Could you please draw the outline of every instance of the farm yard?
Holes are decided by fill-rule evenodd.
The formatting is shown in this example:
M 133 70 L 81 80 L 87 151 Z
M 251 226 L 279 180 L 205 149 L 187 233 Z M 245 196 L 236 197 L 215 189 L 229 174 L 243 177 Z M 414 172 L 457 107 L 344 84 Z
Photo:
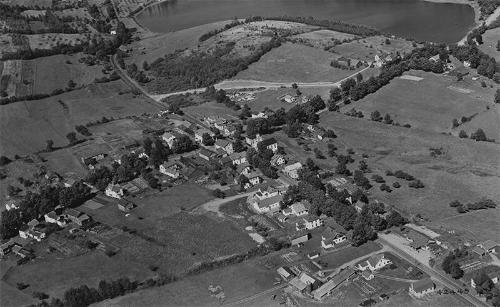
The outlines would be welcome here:
M 416 71 L 410 71 L 402 77 L 392 80 L 390 84 L 382 88 L 378 91 L 351 105 L 344 106 L 340 111 L 345 112 L 353 108 L 363 112 L 366 118 L 370 118 L 370 114 L 377 110 L 383 115 L 388 113 L 394 121 L 402 125 L 408 123 L 413 127 L 438 132 L 451 132 L 453 118 L 459 119 L 464 116 L 468 117 L 481 114 L 487 111 L 486 107 L 492 104 L 494 92 L 492 88 L 482 88 L 479 84 L 457 81 L 454 77 Z M 482 129 L 489 135 L 496 132 L 486 127 Z M 413 80 L 402 78 L 411 76 L 422 78 Z M 456 89 L 467 89 L 469 93 L 457 91 Z M 463 128 L 458 127 L 454 133 L 458 135 L 458 131 Z
M 344 56 L 348 58 L 357 59 L 363 61 L 373 61 L 376 54 L 383 54 L 400 52 L 398 53 L 403 54 L 410 52 L 414 48 L 411 41 L 397 38 L 396 39 L 390 38 L 390 39 L 383 36 L 372 36 L 335 46 L 334 48 L 330 49 L 330 52 L 336 53 Z M 386 44 L 386 39 L 388 39 L 390 43 Z
M 337 81 L 356 73 L 357 70 L 343 69 L 335 68 L 330 66 L 331 61 L 337 57 L 326 51 L 311 47 L 298 44 L 286 43 L 281 46 L 272 50 L 266 54 L 257 62 L 252 64 L 245 70 L 237 74 L 233 79 L 237 80 L 242 79 L 279 82 L 304 82 Z

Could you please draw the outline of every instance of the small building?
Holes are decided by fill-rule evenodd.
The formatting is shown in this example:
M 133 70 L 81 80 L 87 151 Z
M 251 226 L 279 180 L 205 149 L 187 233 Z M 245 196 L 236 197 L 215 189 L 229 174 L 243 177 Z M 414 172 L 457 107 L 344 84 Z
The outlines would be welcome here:
M 118 202 L 117 206 L 120 211 L 127 213 L 134 209 L 135 208 L 135 204 L 132 202 L 128 200 L 124 199 L 120 199 Z
M 201 158 L 207 161 L 211 161 L 215 159 L 217 156 L 217 154 L 216 153 L 209 150 L 205 148 L 201 148 L 198 154 Z
M 258 146 L 258 143 L 262 142 L 263 140 L 262 136 L 259 134 L 258 134 L 253 137 L 246 136 L 245 141 L 248 145 L 257 150 Z
M 414 296 L 418 298 L 420 298 L 435 291 L 435 285 L 433 281 L 429 278 L 425 278 L 423 279 L 418 281 L 411 284 L 409 288 L 409 293 Z
M 262 182 L 262 177 L 256 172 L 252 172 L 246 176 L 248 179 L 251 185 L 256 185 Z
M 494 254 L 498 253 L 499 248 L 499 244 L 491 240 L 487 240 L 479 244 L 478 246 L 482 248 L 488 252 L 488 253 L 492 253 Z
M 335 247 L 337 245 L 347 241 L 347 236 L 343 233 L 341 233 L 331 227 L 327 227 L 323 233 L 322 232 L 322 237 L 321 244 L 324 249 L 327 249 Z
M 369 270 L 366 270 L 361 272 L 361 276 L 366 280 L 370 280 L 374 278 L 374 276 L 373 272 Z
M 12 252 L 18 256 L 23 259 L 31 256 L 31 253 L 27 250 L 21 246 L 19 245 L 14 245 L 11 250 L 12 250 Z
M 353 275 L 354 275 L 355 271 L 350 268 L 348 268 L 341 271 L 336 275 L 321 286 L 312 293 L 314 298 L 317 300 L 321 300 L 322 299 L 326 296 L 331 294 L 332 291 L 349 278 Z
M 385 258 L 385 256 L 382 252 L 382 254 L 379 254 L 372 256 L 367 260 L 363 263 L 358 264 L 358 268 L 362 271 L 369 269 L 371 271 L 375 271 L 380 269 L 392 263 L 389 259 Z
M 257 199 L 253 201 L 252 205 L 256 212 L 261 213 L 259 214 L 270 212 L 274 212 L 279 211 L 280 205 L 281 200 L 282 202 L 283 196 L 284 195 L 276 195 L 271 197 L 262 199 Z
M 251 173 L 252 169 L 250 165 L 248 163 L 244 163 L 237 166 L 236 171 L 239 175 L 243 175 L 247 176 Z
M 472 253 L 473 253 L 479 256 L 480 257 L 482 257 L 486 255 L 487 253 L 488 252 L 484 249 L 478 246 L 474 246 L 472 249 Z
M 308 202 L 307 205 L 305 201 L 303 202 L 298 202 L 291 205 L 292 214 L 296 215 L 297 216 L 303 216 L 308 214 Z
M 258 147 L 264 148 L 270 150 L 274 153 L 277 152 L 278 148 L 278 144 L 276 140 L 273 138 L 269 138 L 262 141 L 258 144 Z
M 299 175 L 298 176 L 298 171 L 302 168 L 302 164 L 300 162 L 296 162 L 296 163 L 289 165 L 285 166 L 283 170 L 283 172 L 291 178 L 294 179 L 298 179 Z
M 161 173 L 175 179 L 179 178 L 180 174 L 179 169 L 180 171 L 180 166 L 174 163 L 164 162 L 164 163 L 160 165 L 159 169 L 160 173 Z
M 119 185 L 110 183 L 105 190 L 105 195 L 111 197 L 115 198 L 120 199 L 124 196 L 124 189 Z
M 319 258 L 320 254 L 320 253 L 316 251 L 314 251 L 310 252 L 307 256 L 308 258 L 312 260 L 318 258 Z
M 307 286 L 308 285 L 301 281 L 299 277 L 296 277 L 291 280 L 290 280 L 289 284 L 300 292 L 305 292 Z
M 203 140 L 203 135 L 206 134 L 210 135 L 213 138 L 215 135 L 211 130 L 203 128 L 199 129 L 194 132 L 194 137 L 195 141 L 201 144 Z
M 270 162 L 272 166 L 277 167 L 278 167 L 285 164 L 286 162 L 285 156 L 281 154 L 276 154 L 271 158 Z
M 15 209 L 19 209 L 19 204 L 17 200 L 11 199 L 5 203 L 5 207 L 7 211 L 9 211 Z
M 301 245 L 303 243 L 307 242 L 310 238 L 311 237 L 310 233 L 306 233 L 308 234 L 303 234 L 292 239 L 291 241 L 291 245 Z
M 296 229 L 297 231 L 304 230 L 311 230 L 321 226 L 322 225 L 322 221 L 319 217 L 310 215 L 309 215 L 305 217 L 304 217 L 302 221 L 296 223 Z
M 407 239 L 411 242 L 410 245 L 413 249 L 417 250 L 422 249 L 426 249 L 428 248 L 429 238 L 419 232 L 416 231 L 412 229 L 410 229 L 406 236 L 407 236 Z
M 54 224 L 58 222 L 59 217 L 54 210 L 44 215 L 44 218 L 45 222 L 50 223 L 54 223 Z
M 80 226 L 82 226 L 90 222 L 90 217 L 86 214 L 74 209 L 67 209 L 63 212 L 67 219 L 68 219 L 72 222 Z
M 216 149 L 220 149 L 227 153 L 229 155 L 233 153 L 234 152 L 232 143 L 226 140 L 222 139 L 217 139 L 215 143 L 215 147 Z
M 282 266 L 284 267 L 280 267 L 277 269 L 277 273 L 285 280 L 288 280 L 293 277 L 295 276 L 295 275 L 291 269 L 286 266 Z
M 286 190 L 282 188 L 273 186 L 269 186 L 268 188 L 264 190 L 261 188 L 252 196 L 260 200 L 267 198 L 273 197 L 275 196 L 284 194 Z
M 175 140 L 177 139 L 177 135 L 173 132 L 165 132 L 162 136 L 162 140 L 167 143 L 170 148 L 172 148 Z
M 238 153 L 233 153 L 228 156 L 228 157 L 232 164 L 237 166 L 243 164 L 247 163 L 247 161 L 246 152 L 242 152 Z
M 281 213 L 277 213 L 275 216 L 275 217 L 279 222 L 283 223 L 287 221 L 288 217 Z

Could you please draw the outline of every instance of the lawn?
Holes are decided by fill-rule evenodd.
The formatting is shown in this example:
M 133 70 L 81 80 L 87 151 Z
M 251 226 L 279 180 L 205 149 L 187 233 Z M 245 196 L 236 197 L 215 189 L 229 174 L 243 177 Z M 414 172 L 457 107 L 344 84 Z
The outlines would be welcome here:
M 285 43 L 267 53 L 257 62 L 252 64 L 245 70 L 237 74 L 233 79 L 244 79 L 275 82 L 309 82 L 332 81 L 338 81 L 350 75 L 354 74 L 357 70 L 344 70 L 331 67 L 330 63 L 336 56 L 326 51 L 319 49 L 299 44 Z
M 48 293 L 50 296 L 61 297 L 68 288 L 86 285 L 92 287 L 96 287 L 101 279 L 112 280 L 124 277 L 128 277 L 132 280 L 142 280 L 155 274 L 148 269 L 147 266 L 136 263 L 118 254 L 111 258 L 105 255 L 101 252 L 93 252 L 81 256 L 68 258 L 58 259 L 54 257 L 47 259 L 38 259 L 34 262 L 14 267 L 5 275 L 3 280 L 14 288 L 18 282 L 20 282 L 31 285 L 22 292 L 30 294 L 35 291 Z
M 439 132 L 451 132 L 453 118 L 459 119 L 463 116 L 467 117 L 476 114 L 483 114 L 486 110 L 486 106 L 490 104 L 493 98 L 491 89 L 483 89 L 475 84 L 467 85 L 462 82 L 457 82 L 454 77 L 415 71 L 411 71 L 406 74 L 423 78 L 420 82 L 398 78 L 392 80 L 390 84 L 385 86 L 375 93 L 367 96 L 354 104 L 343 106 L 342 113 L 354 108 L 363 112 L 366 118 L 370 118 L 371 112 L 378 110 L 382 115 L 389 114 L 393 120 L 402 124 L 409 123 L 412 127 Z M 471 89 L 472 93 L 466 94 L 450 89 L 449 86 Z M 458 130 L 453 133 L 458 134 Z
M 21 291 L 17 289 L 15 285 L 12 286 L 2 280 L 0 283 L 0 305 L 2 306 L 17 307 L 26 306 L 34 304 L 38 301 L 32 297 L 32 296 Z
M 186 278 L 174 283 L 160 287 L 141 291 L 114 299 L 97 305 L 110 307 L 113 306 L 220 306 L 219 301 L 215 297 L 211 297 L 207 287 L 210 285 L 216 286 L 220 285 L 224 292 L 226 298 L 223 303 L 230 303 L 269 289 L 273 287 L 274 278 L 278 276 L 274 270 L 267 270 L 255 261 L 251 260 L 240 264 L 229 266 L 198 275 Z
M 130 115 L 137 115 L 150 112 L 157 112 L 158 108 L 148 100 L 141 97 L 136 97 L 130 93 L 121 95 L 119 93 L 128 89 L 121 81 L 117 81 L 101 84 L 93 84 L 83 89 L 70 92 L 40 100 L 13 103 L 0 106 L 0 126 L 1 136 L 0 155 L 9 155 L 31 153 L 45 148 L 47 139 L 52 139 L 56 146 L 64 146 L 68 144 L 66 134 L 74 130 L 75 125 L 83 124 L 100 119 L 104 116 L 111 118 L 124 117 Z
M 498 63 L 500 60 L 500 52 L 496 50 L 497 44 L 497 43 L 500 39 L 500 27 L 496 28 L 492 29 L 485 32 L 482 36 L 483 40 L 483 44 L 479 46 L 479 49 L 492 57 L 494 57 Z
M 343 264 L 378 250 L 381 249 L 381 246 L 374 242 L 370 241 L 358 247 L 349 246 L 349 247 L 323 255 L 319 258 L 322 262 L 326 262 L 328 264 L 327 267 L 328 269 L 337 268 Z
M 403 39 L 390 39 L 390 44 L 385 44 L 386 37 L 382 36 L 375 36 L 364 38 L 336 46 L 330 51 L 332 51 L 345 57 L 365 61 L 373 61 L 376 54 L 385 53 L 394 53 L 399 52 L 402 54 L 410 52 L 413 48 L 411 42 Z
M 236 119 L 239 112 L 234 110 L 227 107 L 223 104 L 219 104 L 214 101 L 209 102 L 198 105 L 190 106 L 182 109 L 185 113 L 195 117 L 200 120 L 203 120 L 204 117 L 211 116 L 226 116 L 231 118 Z

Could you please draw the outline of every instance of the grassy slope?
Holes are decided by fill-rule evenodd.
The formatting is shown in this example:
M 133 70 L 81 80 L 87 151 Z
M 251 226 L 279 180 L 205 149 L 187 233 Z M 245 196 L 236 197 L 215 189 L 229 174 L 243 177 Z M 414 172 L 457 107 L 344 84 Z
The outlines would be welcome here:
M 483 38 L 484 44 L 480 45 L 479 49 L 496 59 L 497 63 L 500 61 L 500 52 L 496 50 L 497 42 L 500 38 L 500 27 L 486 31 L 483 35 Z

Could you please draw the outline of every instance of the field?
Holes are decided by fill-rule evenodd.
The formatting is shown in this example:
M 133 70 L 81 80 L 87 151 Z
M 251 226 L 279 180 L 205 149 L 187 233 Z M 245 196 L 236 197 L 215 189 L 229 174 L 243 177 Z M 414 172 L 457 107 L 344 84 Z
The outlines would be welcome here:
M 28 39 L 29 43 L 31 49 L 51 49 L 58 45 L 69 45 L 74 46 L 83 43 L 88 38 L 83 34 L 75 34 L 53 33 L 48 33 L 46 34 L 39 34 L 25 35 Z
M 319 30 L 296 35 L 289 38 L 292 41 L 306 45 L 326 50 L 342 42 L 347 42 L 352 40 L 357 37 L 354 35 L 330 30 L 324 29 Z
M 0 291 L 3 295 L 0 295 L 0 305 L 5 306 L 14 307 L 18 307 L 30 305 L 36 303 L 36 300 L 29 295 L 26 294 L 17 289 L 15 286 L 12 286 L 3 281 L 0 281 Z
M 433 133 L 421 130 L 390 126 L 363 119 L 356 119 L 336 113 L 325 113 L 321 114 L 320 121 L 324 126 L 332 128 L 340 137 L 332 142 L 340 148 L 339 153 L 345 154 L 344 148 L 353 148 L 356 153 L 354 157 L 356 161 L 350 166 L 351 170 L 356 169 L 359 162 L 361 153 L 369 155 L 367 162 L 372 172 L 383 176 L 388 185 L 392 184 L 397 178 L 385 176 L 385 170 L 403 170 L 420 179 L 425 185 L 425 189 L 412 189 L 408 187 L 406 182 L 398 179 L 402 186 L 391 193 L 381 192 L 376 182 L 370 192 L 373 196 L 381 201 L 394 205 L 409 215 L 421 214 L 425 217 L 434 220 L 455 215 L 456 210 L 448 206 L 449 202 L 456 199 L 465 202 L 476 201 L 485 197 L 500 201 L 500 192 L 498 188 L 500 173 L 498 159 L 500 149 L 498 144 L 476 142 L 471 140 L 463 140 L 456 137 Z M 323 169 L 334 169 L 337 163 L 330 159 L 317 161 Z M 430 155 L 429 148 L 439 148 L 443 147 L 444 155 L 434 158 Z M 294 145 L 295 141 L 290 141 L 288 147 L 298 155 L 303 149 Z M 325 153 L 326 145 L 322 142 L 317 142 Z
M 4 91 L 10 96 L 14 96 L 21 97 L 34 94 L 49 94 L 58 89 L 66 90 L 69 80 L 73 80 L 77 86 L 87 85 L 93 82 L 97 78 L 103 77 L 102 66 L 97 65 L 93 66 L 88 66 L 79 62 L 81 55 L 58 55 L 23 61 L 24 60 L 9 60 L 4 62 L 1 77 L 2 81 L 0 87 L 0 91 Z
M 141 291 L 111 300 L 96 305 L 99 306 L 181 306 L 220 306 L 221 303 L 215 297 L 211 297 L 207 287 L 210 285 L 216 286 L 220 285 L 224 291 L 225 297 L 224 303 L 231 303 L 273 287 L 273 279 L 279 275 L 273 270 L 268 270 L 254 261 L 248 261 L 243 263 L 226 267 L 183 279 L 177 282 L 164 286 Z
M 210 116 L 226 116 L 235 119 L 239 113 L 238 111 L 235 111 L 227 107 L 223 104 L 219 104 L 213 101 L 194 106 L 190 106 L 182 109 L 184 112 L 201 120 L 205 117 Z
M 309 82 L 332 81 L 338 81 L 350 75 L 354 74 L 357 70 L 345 70 L 331 67 L 330 63 L 336 56 L 326 51 L 311 47 L 298 44 L 285 43 L 281 46 L 272 50 L 266 54 L 257 62 L 252 64 L 245 70 L 237 74 L 233 79 L 246 79 L 263 81 L 282 82 Z
M 330 269 L 339 267 L 343 264 L 355 259 L 379 250 L 381 247 L 376 243 L 371 241 L 366 243 L 359 247 L 354 247 L 350 246 L 344 249 L 338 251 L 334 251 L 330 253 L 323 255 L 319 258 L 323 262 L 328 263 L 327 267 Z M 318 246 L 319 249 L 319 243 Z
M 128 277 L 132 280 L 142 280 L 155 274 L 146 268 L 146 266 L 132 262 L 118 254 L 111 259 L 99 251 L 80 256 L 63 259 L 57 259 L 53 257 L 50 259 L 40 259 L 35 263 L 30 263 L 20 266 L 13 267 L 4 277 L 4 281 L 15 288 L 17 282 L 20 282 L 31 285 L 23 292 L 30 293 L 37 291 L 46 293 L 51 296 L 60 297 L 69 288 L 83 285 L 87 285 L 91 287 L 96 287 L 101 279 L 112 280 L 124 277 Z
M 385 44 L 386 37 L 382 36 L 373 36 L 342 44 L 334 47 L 330 51 L 334 52 L 349 58 L 365 61 L 373 61 L 376 54 L 383 53 L 394 53 L 398 51 L 402 54 L 410 52 L 413 48 L 411 42 L 403 39 L 390 39 L 390 44 Z
M 353 104 L 344 106 L 341 111 L 345 112 L 354 107 L 363 112 L 366 118 L 370 117 L 371 112 L 377 110 L 384 116 L 387 112 L 394 121 L 402 124 L 409 123 L 412 127 L 437 132 L 451 132 L 453 118 L 459 119 L 463 116 L 470 116 L 485 113 L 487 105 L 492 105 L 494 91 L 489 88 L 484 89 L 474 82 L 457 82 L 455 77 L 415 71 L 410 71 L 406 75 L 422 77 L 421 81 L 415 81 L 398 78 L 392 80 L 390 84 L 382 88 L 378 91 Z M 470 94 L 458 92 L 455 88 L 462 88 L 470 90 Z M 483 127 L 487 135 L 496 132 Z M 457 135 L 460 127 L 454 130 Z
M 155 112 L 159 109 L 148 100 L 141 97 L 136 97 L 129 93 L 120 96 L 120 92 L 128 90 L 120 80 L 103 84 L 92 84 L 83 89 L 73 91 L 41 100 L 20 102 L 0 106 L 0 131 L 2 131 L 0 149 L 2 155 L 9 155 L 29 153 L 44 149 L 46 145 L 46 140 L 52 139 L 57 147 L 67 145 L 66 133 L 73 131 L 76 124 L 83 124 L 100 119 L 104 116 L 117 118 L 132 115 L 136 115 L 151 112 Z
M 35 5 L 42 8 L 50 8 L 52 5 L 53 0 L 42 0 L 36 1 L 36 4 L 34 4 L 33 0 L 3 0 L 2 3 L 8 5 L 14 5 L 28 7 L 32 7 Z
M 500 40 L 500 27 L 498 27 L 487 31 L 482 35 L 484 43 L 483 44 L 479 46 L 479 49 L 492 57 L 494 57 L 498 63 L 500 60 L 500 52 L 496 50 L 498 40 Z

